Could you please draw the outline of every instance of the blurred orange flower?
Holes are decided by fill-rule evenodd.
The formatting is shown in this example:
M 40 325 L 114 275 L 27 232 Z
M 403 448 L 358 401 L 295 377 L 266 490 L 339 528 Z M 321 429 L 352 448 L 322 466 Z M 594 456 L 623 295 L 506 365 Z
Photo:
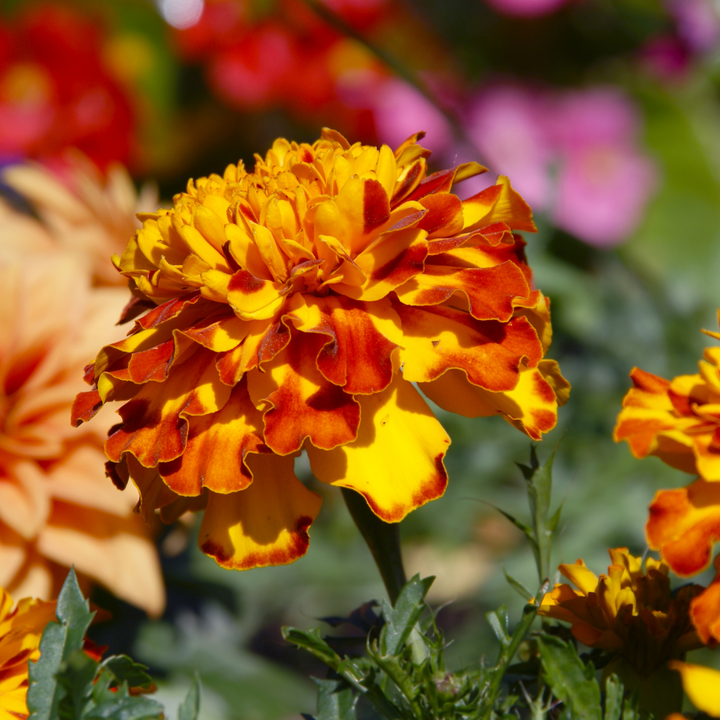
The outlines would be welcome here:
M 33 251 L 43 253 L 59 248 L 72 252 L 88 266 L 96 284 L 126 286 L 125 281 L 115 270 L 110 261 L 112 254 L 122 252 L 129 238 L 140 225 L 135 213 L 156 208 L 157 194 L 154 187 L 146 185 L 138 197 L 128 172 L 121 165 L 111 164 L 103 174 L 82 154 L 76 152 L 67 155 L 62 165 L 56 165 L 54 170 L 32 162 L 9 166 L 2 173 L 2 181 L 25 198 L 32 206 L 39 219 L 17 212 L 8 206 L 0 204 L 0 218 L 4 228 L 3 251 L 7 252 L 13 247 L 22 252 Z
M 448 478 L 442 461 L 450 440 L 413 384 L 444 409 L 472 417 L 498 414 L 536 440 L 553 427 L 569 389 L 555 362 L 543 359 L 551 337 L 548 302 L 533 286 L 520 239 L 512 230 L 535 231 L 530 209 L 505 179 L 464 202 L 449 192 L 453 184 L 485 170 L 474 162 L 426 176 L 426 151 L 414 135 L 396 150 L 355 145 L 328 129 L 313 146 L 278 140 L 250 174 L 240 164 L 193 183 L 174 198 L 174 208 L 143 215 L 144 225 L 115 264 L 130 281 L 136 301 L 124 318 L 144 313 L 126 339 L 103 348 L 86 376 L 94 389 L 77 397 L 73 412 L 77 425 L 89 419 L 109 400 L 127 400 L 105 446 L 116 485 L 123 487 L 131 477 L 141 492 L 143 510 L 171 520 L 187 510 L 207 507 L 200 533 L 200 547 L 225 567 L 240 569 L 291 562 L 307 552 L 309 526 L 319 511 L 320 499 L 301 484 L 292 472 L 294 459 L 304 447 L 319 481 L 359 491 L 380 519 L 397 523 L 410 511 L 442 495 Z
M 119 336 L 111 323 L 127 300 L 127 292 L 119 288 L 91 289 L 85 267 L 69 254 L 56 251 L 40 255 L 0 254 L 0 285 L 3 289 L 0 305 L 0 585 L 16 594 L 47 598 L 56 594 L 72 562 L 80 573 L 99 582 L 124 599 L 157 614 L 164 606 L 164 592 L 155 549 L 141 520 L 132 514 L 133 497 L 114 492 L 103 476 L 103 435 L 112 423 L 111 413 L 100 419 L 98 426 L 79 433 L 67 424 L 73 398 L 83 385 L 78 376 L 93 347 L 103 336 L 108 341 Z
M 643 572 L 640 558 L 630 554 L 625 547 L 609 551 L 612 563 L 608 569 L 608 574 L 598 577 L 588 569 L 581 559 L 572 565 L 559 565 L 559 571 L 576 586 L 577 590 L 566 584 L 558 584 L 551 593 L 545 594 L 539 611 L 540 615 L 571 623 L 571 631 L 574 637 L 587 646 L 618 652 L 642 678 L 648 676 L 670 658 L 679 657 L 689 650 L 701 646 L 688 614 L 690 602 L 703 588 L 695 585 L 682 587 L 673 597 L 668 576 L 669 568 L 664 562 L 648 558 Z
M 26 702 L 27 691 L 29 686 L 28 669 L 28 661 L 37 661 L 40 655 L 39 644 L 45 626 L 55 619 L 56 602 L 48 602 L 27 598 L 21 599 L 15 608 L 9 594 L 0 587 L 0 720 L 15 720 L 27 718 L 29 714 Z

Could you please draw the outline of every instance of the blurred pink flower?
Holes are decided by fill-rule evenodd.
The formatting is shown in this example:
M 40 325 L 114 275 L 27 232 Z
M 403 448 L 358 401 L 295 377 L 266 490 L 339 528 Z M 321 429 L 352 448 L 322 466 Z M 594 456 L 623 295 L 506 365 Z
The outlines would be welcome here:
M 611 246 L 628 239 L 638 225 L 655 186 L 656 173 L 653 163 L 638 147 L 639 115 L 633 103 L 617 89 L 602 87 L 554 94 L 526 89 L 516 86 L 495 86 L 481 91 L 471 109 L 468 124 L 468 133 L 481 153 L 481 158 L 494 173 L 511 175 L 514 185 L 536 209 L 546 211 L 556 225 L 592 245 Z
M 536 211 L 547 209 L 550 199 L 550 164 L 553 152 L 548 142 L 545 124 L 547 110 L 544 97 L 540 94 L 515 86 L 494 86 L 479 95 L 471 109 L 468 125 L 468 134 L 481 153 L 482 160 L 490 166 L 492 172 L 510 176 L 516 189 Z M 488 178 L 487 183 L 491 185 L 495 178 Z
M 412 86 L 392 76 L 375 86 L 373 104 L 374 117 L 379 141 L 395 148 L 420 129 L 426 132 L 426 136 L 423 140 L 423 146 L 438 154 L 442 153 L 452 143 L 452 130 L 448 121 L 439 109 Z
M 678 36 L 693 54 L 700 54 L 708 52 L 716 47 L 720 38 L 720 17 L 714 4 L 708 0 L 667 0 L 667 6 L 676 23 Z
M 553 12 L 569 2 L 569 0 L 486 0 L 486 2 L 498 12 L 507 15 L 522 17 L 534 17 L 548 14 Z
M 639 117 L 631 101 L 616 89 L 603 87 L 571 93 L 559 98 L 554 105 L 549 126 L 550 141 L 558 154 L 557 183 L 551 217 L 556 225 L 593 245 L 611 246 L 625 241 L 640 223 L 646 205 L 655 187 L 655 166 L 638 148 Z

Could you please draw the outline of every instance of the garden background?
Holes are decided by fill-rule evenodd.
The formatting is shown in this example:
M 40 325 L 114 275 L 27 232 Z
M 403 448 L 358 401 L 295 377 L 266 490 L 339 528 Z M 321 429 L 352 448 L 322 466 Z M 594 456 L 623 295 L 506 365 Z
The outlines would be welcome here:
M 157 0 L 35 3 L 5 0 L 0 5 L 0 162 L 4 168 L 32 158 L 60 168 L 68 147 L 78 147 L 104 171 L 116 161 L 127 166 L 138 188 L 153 182 L 166 202 L 192 178 L 218 171 L 242 158 L 250 168 L 276 137 L 312 142 L 323 125 L 335 128 L 352 141 L 397 145 L 410 134 L 425 129 L 433 170 L 476 159 L 490 169 L 465 196 L 507 174 L 533 208 L 539 232 L 525 237 L 536 284 L 551 299 L 554 335 L 550 353 L 574 388 L 555 429 L 538 448 L 542 460 L 556 447 L 554 497 L 564 502 L 555 563 L 582 559 L 598 573 L 608 565 L 607 548 L 623 546 L 642 554 L 647 507 L 657 489 L 683 486 L 689 479 L 655 459 L 640 463 L 611 436 L 633 366 L 667 377 L 693 372 L 706 340 L 699 329 L 716 329 L 720 270 L 720 15 L 712 0 Z M 293 565 L 242 572 L 224 571 L 196 548 L 197 522 L 163 528 L 157 540 L 168 597 L 164 614 L 155 620 L 96 585 L 92 598 L 113 617 L 92 630 L 94 640 L 149 664 L 171 716 L 197 670 L 203 685 L 202 720 L 279 720 L 315 710 L 315 689 L 308 676 L 325 672 L 281 639 L 280 626 L 312 627 L 320 617 L 345 615 L 362 602 L 385 595 L 382 583 L 339 495 L 313 480 L 302 458 L 297 474 L 324 498 L 307 555 Z M 449 662 L 468 666 L 492 640 L 483 613 L 512 597 L 502 569 L 531 584 L 535 570 L 529 546 L 495 506 L 521 518 L 526 514 L 525 482 L 514 463 L 528 460 L 529 439 L 498 418 L 463 419 L 434 408 L 453 440 L 446 460 L 450 481 L 444 497 L 413 512 L 401 526 L 407 573 L 438 576 L 429 597 L 450 640 Z M 14 212 L 38 212 L 8 185 L 2 190 Z M 517 617 L 522 598 L 509 608 Z

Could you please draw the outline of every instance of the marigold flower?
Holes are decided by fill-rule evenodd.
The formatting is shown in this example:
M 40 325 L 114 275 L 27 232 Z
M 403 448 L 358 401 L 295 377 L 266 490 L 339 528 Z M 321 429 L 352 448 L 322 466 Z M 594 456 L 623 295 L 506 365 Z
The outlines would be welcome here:
M 688 614 L 690 602 L 703 589 L 697 585 L 683 587 L 672 597 L 668 576 L 669 568 L 664 562 L 648 557 L 644 573 L 641 564 L 641 558 L 631 555 L 625 547 L 609 551 L 612 563 L 608 568 L 608 574 L 598 577 L 588 569 L 581 559 L 572 565 L 559 565 L 559 571 L 576 586 L 577 591 L 567 584 L 557 584 L 552 592 L 544 595 L 539 614 L 570 623 L 573 636 L 587 646 L 616 652 L 626 659 L 640 677 L 647 677 L 669 658 L 678 657 L 689 650 L 701 646 Z
M 119 288 L 91 288 L 85 267 L 68 254 L 56 251 L 43 257 L 0 256 L 0 402 L 0 585 L 15 594 L 47 598 L 57 593 L 71 563 L 83 575 L 100 582 L 122 598 L 157 614 L 164 606 L 164 592 L 155 549 L 142 522 L 132 514 L 133 499 L 116 494 L 103 477 L 103 436 L 112 423 L 111 414 L 99 419 L 98 426 L 79 433 L 67 424 L 73 398 L 82 387 L 80 371 L 100 336 L 110 340 L 119 335 L 111 323 L 127 299 L 127 292 Z
M 714 669 L 684 662 L 677 660 L 673 660 L 668 665 L 673 669 L 679 671 L 682 679 L 683 688 L 688 697 L 697 709 L 713 717 L 720 717 L 720 672 Z
M 699 362 L 699 374 L 679 376 L 670 381 L 634 367 L 631 373 L 633 384 L 623 401 L 623 409 L 619 414 L 613 437 L 616 441 L 627 440 L 634 456 L 640 458 L 655 455 L 671 466 L 689 473 L 696 473 L 709 481 L 720 481 L 720 346 L 705 349 L 704 359 Z M 720 332 L 702 331 L 710 336 L 720 340 Z
M 29 713 L 26 703 L 26 696 L 29 685 L 28 670 L 28 661 L 37 661 L 40 655 L 39 644 L 45 626 L 55 619 L 55 611 L 56 603 L 27 598 L 23 599 L 14 607 L 12 599 L 6 591 L 0 588 L 0 720 L 16 720 L 28 717 Z
M 312 146 L 277 140 L 264 159 L 258 156 L 253 174 L 240 165 L 188 184 L 187 191 L 174 196 L 174 208 L 143 215 L 144 225 L 114 264 L 130 281 L 136 299 L 124 318 L 146 311 L 125 340 L 104 347 L 85 376 L 94 388 L 76 398 L 73 415 L 77 424 L 90 419 L 107 400 L 127 400 L 105 444 L 110 474 L 120 488 L 131 478 L 140 490 L 142 511 L 171 520 L 187 510 L 206 508 L 200 535 L 200 547 L 225 567 L 240 569 L 291 562 L 306 553 L 309 528 L 321 502 L 293 474 L 294 457 L 304 448 L 319 481 L 361 492 L 378 518 L 397 523 L 410 511 L 442 495 L 448 478 L 442 461 L 450 440 L 413 384 L 443 408 L 472 417 L 498 414 L 536 440 L 553 427 L 569 388 L 554 361 L 542 359 L 551 337 L 548 302 L 532 285 L 521 239 L 512 230 L 534 231 L 530 209 L 502 176 L 494 186 L 464 201 L 449 192 L 453 184 L 485 170 L 474 162 L 426 176 L 426 151 L 415 134 L 395 151 L 353 144 L 329 129 Z

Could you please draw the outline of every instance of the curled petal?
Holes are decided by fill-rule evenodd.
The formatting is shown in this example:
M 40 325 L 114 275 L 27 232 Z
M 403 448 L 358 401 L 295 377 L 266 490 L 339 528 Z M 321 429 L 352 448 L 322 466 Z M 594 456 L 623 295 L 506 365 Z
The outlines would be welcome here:
M 211 556 L 223 567 L 240 570 L 291 563 L 306 553 L 309 542 L 308 529 L 319 512 L 321 501 L 320 497 L 306 489 L 293 473 L 293 457 L 280 457 L 273 455 L 253 455 L 247 460 L 256 479 L 247 489 L 225 495 L 210 493 L 199 536 L 199 544 L 202 551 Z
M 506 323 L 478 321 L 467 313 L 445 306 L 417 308 L 395 303 L 394 307 L 402 322 L 404 348 L 401 352 L 404 378 L 412 382 L 429 382 L 438 378 L 449 368 L 458 368 L 465 371 L 470 382 L 477 386 L 496 392 L 512 390 L 518 385 L 521 360 L 526 357 L 530 366 L 536 366 L 542 356 L 542 348 L 536 332 L 524 317 L 515 318 Z
M 712 583 L 699 595 L 691 600 L 690 615 L 694 626 L 701 641 L 707 645 L 716 647 L 720 641 L 720 555 L 715 559 L 715 567 L 718 572 Z
M 500 414 L 510 423 L 535 440 L 540 440 L 543 434 L 553 429 L 557 421 L 557 408 L 567 396 L 569 385 L 559 373 L 555 377 L 550 376 L 555 384 L 548 381 L 540 367 L 532 369 L 522 367 L 520 371 L 516 387 L 506 392 L 491 392 L 469 382 L 464 370 L 450 369 L 434 382 L 418 383 L 424 394 L 445 410 L 468 417 L 482 417 Z
M 158 385 L 152 384 L 144 385 L 133 399 L 120 408 L 119 413 L 123 422 L 111 431 L 105 445 L 106 454 L 111 461 L 118 462 L 123 453 L 131 453 L 146 467 L 155 467 L 158 463 L 172 461 L 183 453 L 187 439 L 187 416 L 203 415 L 215 412 L 225 405 L 231 389 L 222 383 L 215 368 L 215 354 L 203 348 L 199 349 L 180 366 L 175 366 L 164 383 Z
M 461 268 L 427 264 L 423 273 L 416 276 L 396 290 L 398 297 L 403 304 L 414 306 L 438 305 L 448 300 L 456 293 L 468 299 L 470 312 L 473 317 L 480 320 L 499 320 L 505 322 L 512 317 L 517 298 L 528 297 L 530 290 L 524 275 L 518 266 L 507 262 L 491 268 Z
M 340 387 L 329 382 L 317 369 L 317 359 L 322 350 L 331 340 L 324 334 L 295 332 L 286 348 L 264 367 L 264 372 L 253 370 L 248 374 L 248 388 L 254 404 L 264 411 L 264 440 L 273 451 L 281 455 L 297 452 L 307 437 L 317 447 L 328 449 L 355 440 L 360 419 L 360 408 L 356 401 Z
M 327 380 L 342 387 L 347 394 L 371 394 L 385 389 L 391 381 L 394 370 L 392 356 L 403 340 L 399 319 L 388 299 L 377 301 L 371 305 L 340 296 L 330 296 L 318 298 L 297 296 L 298 300 L 294 304 L 291 317 L 294 326 L 303 332 L 326 335 L 331 340 L 322 347 L 317 357 L 317 367 Z
M 500 176 L 496 185 L 491 186 L 474 196 L 463 201 L 464 223 L 464 231 L 469 231 L 485 227 L 495 223 L 502 222 L 508 225 L 513 230 L 536 232 L 537 229 L 532 219 L 532 212 L 530 208 L 520 195 L 512 188 L 508 177 Z
M 362 411 L 362 420 L 356 441 L 328 451 L 306 446 L 312 469 L 318 479 L 329 484 L 352 489 L 362 494 L 375 514 L 386 522 L 400 522 L 410 511 L 444 494 L 448 477 L 442 460 L 451 441 L 415 388 L 397 374 L 388 388 L 382 392 L 358 398 Z
M 651 548 L 660 550 L 664 559 L 676 573 L 682 576 L 692 576 L 708 566 L 713 543 L 720 537 L 720 483 L 708 482 L 699 478 L 688 486 L 680 489 L 658 491 L 649 509 L 649 518 L 646 528 L 647 539 Z
M 247 453 L 259 453 L 264 446 L 262 435 L 262 415 L 251 402 L 247 390 L 247 383 L 244 379 L 233 389 L 229 399 L 218 412 L 191 418 L 186 448 L 181 456 L 170 462 L 159 464 L 159 471 L 166 485 L 177 494 L 183 496 L 200 495 L 203 488 L 222 495 L 245 489 L 252 481 L 252 475 L 246 462 Z

